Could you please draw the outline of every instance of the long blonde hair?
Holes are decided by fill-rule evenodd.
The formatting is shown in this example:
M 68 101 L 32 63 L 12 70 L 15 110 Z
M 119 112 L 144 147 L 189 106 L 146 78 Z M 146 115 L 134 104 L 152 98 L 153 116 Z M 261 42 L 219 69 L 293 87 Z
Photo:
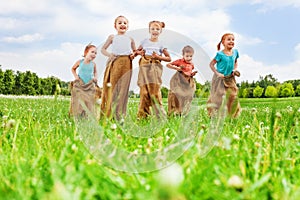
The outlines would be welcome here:
M 221 45 L 226 38 L 226 37 L 230 35 L 234 36 L 234 34 L 232 33 L 225 33 L 221 38 L 221 39 L 217 46 L 217 50 L 219 51 L 221 47 Z

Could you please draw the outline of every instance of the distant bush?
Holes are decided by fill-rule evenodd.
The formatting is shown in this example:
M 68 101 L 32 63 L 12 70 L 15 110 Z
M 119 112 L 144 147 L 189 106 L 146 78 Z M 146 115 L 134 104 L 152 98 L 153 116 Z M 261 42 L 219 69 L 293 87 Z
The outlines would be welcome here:
M 279 92 L 279 96 L 282 97 L 291 97 L 295 95 L 295 93 L 292 83 L 286 82 L 284 83 L 280 86 Z
M 278 94 L 277 89 L 273 86 L 267 86 L 266 90 L 265 91 L 265 97 L 268 97 L 273 98 L 278 96 Z
M 260 98 L 263 94 L 264 90 L 265 89 L 259 86 L 255 86 L 257 87 L 253 90 L 253 97 L 258 98 Z
M 300 96 L 300 84 L 296 87 L 295 94 L 296 96 Z

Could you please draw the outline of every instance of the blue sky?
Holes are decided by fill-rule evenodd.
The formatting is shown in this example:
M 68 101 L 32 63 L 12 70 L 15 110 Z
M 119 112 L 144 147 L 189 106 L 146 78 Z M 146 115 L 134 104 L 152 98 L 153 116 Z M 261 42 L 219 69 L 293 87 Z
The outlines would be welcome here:
M 242 35 L 260 38 L 262 41 L 258 45 L 248 47 L 245 49 L 249 55 L 253 55 L 258 60 L 262 61 L 267 64 L 286 64 L 286 62 L 292 62 L 294 58 L 294 48 L 299 42 L 300 29 L 298 28 L 299 20 L 299 8 L 291 7 L 280 7 L 273 10 L 259 11 L 261 5 L 244 5 L 233 6 L 231 9 L 232 11 L 232 29 Z
M 216 46 L 222 35 L 227 32 L 233 32 L 236 37 L 236 48 L 240 51 L 239 66 L 241 77 L 237 81 L 257 81 L 259 77 L 271 74 L 281 82 L 292 79 L 300 79 L 300 29 L 296 21 L 300 18 L 300 0 L 230 0 L 226 1 L 218 0 L 196 0 L 182 1 L 176 0 L 172 1 L 154 0 L 146 2 L 138 0 L 119 1 L 113 0 L 109 1 L 99 0 L 75 0 L 71 1 L 61 0 L 11 0 L 9 1 L 1 1 L 0 6 L 1 11 L 0 16 L 0 64 L 3 69 L 10 69 L 22 71 L 30 70 L 36 73 L 41 77 L 55 76 L 65 81 L 69 81 L 73 79 L 70 69 L 75 61 L 81 58 L 85 45 L 91 42 L 100 47 L 108 36 L 116 33 L 113 26 L 114 19 L 119 15 L 125 15 L 129 20 L 129 33 L 138 33 L 135 31 L 147 28 L 149 21 L 160 20 L 166 23 L 165 37 L 169 38 L 170 30 L 195 42 L 196 50 L 205 52 L 207 57 L 197 57 L 195 62 L 199 75 L 199 79 L 210 80 L 212 74 L 207 63 L 216 53 Z M 99 84 L 100 86 L 104 70 L 105 59 L 99 51 L 96 61 L 99 74 Z M 147 32 L 134 38 L 138 47 L 141 38 L 148 37 Z M 181 45 L 169 50 L 180 55 Z M 175 72 L 165 68 L 164 74 L 171 75 Z M 174 38 L 175 44 L 178 38 Z M 170 42 L 166 45 L 172 46 Z M 134 63 L 137 63 L 137 57 Z

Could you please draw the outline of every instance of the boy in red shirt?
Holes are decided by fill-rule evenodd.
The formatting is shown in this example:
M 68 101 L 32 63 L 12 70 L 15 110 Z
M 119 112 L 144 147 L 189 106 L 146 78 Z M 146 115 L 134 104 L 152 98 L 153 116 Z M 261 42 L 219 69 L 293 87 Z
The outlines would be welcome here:
M 194 71 L 194 65 L 192 62 L 192 58 L 194 54 L 194 49 L 188 45 L 182 49 L 183 58 L 179 59 L 167 64 L 167 67 L 177 70 L 177 71 L 173 76 L 170 81 L 170 90 L 168 96 L 168 114 L 170 115 L 174 114 L 175 115 L 180 115 L 185 114 L 189 111 L 191 102 L 193 98 L 195 90 L 195 82 L 193 77 L 198 71 Z

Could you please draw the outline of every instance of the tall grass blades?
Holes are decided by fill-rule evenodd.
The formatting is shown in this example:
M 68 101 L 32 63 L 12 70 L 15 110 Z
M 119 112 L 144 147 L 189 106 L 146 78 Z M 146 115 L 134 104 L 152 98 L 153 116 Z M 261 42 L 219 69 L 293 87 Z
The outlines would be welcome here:
M 130 99 L 128 106 L 128 116 L 121 122 L 101 119 L 97 120 L 75 122 L 68 114 L 70 99 L 57 97 L 41 98 L 0 97 L 0 199 L 155 199 L 296 199 L 300 197 L 300 127 L 299 123 L 300 113 L 300 98 L 276 99 L 241 99 L 242 112 L 239 118 L 218 118 L 212 119 L 207 116 L 205 99 L 195 99 L 189 115 L 180 117 L 171 117 L 165 120 L 150 118 L 143 120 L 136 120 L 138 103 L 137 99 Z

